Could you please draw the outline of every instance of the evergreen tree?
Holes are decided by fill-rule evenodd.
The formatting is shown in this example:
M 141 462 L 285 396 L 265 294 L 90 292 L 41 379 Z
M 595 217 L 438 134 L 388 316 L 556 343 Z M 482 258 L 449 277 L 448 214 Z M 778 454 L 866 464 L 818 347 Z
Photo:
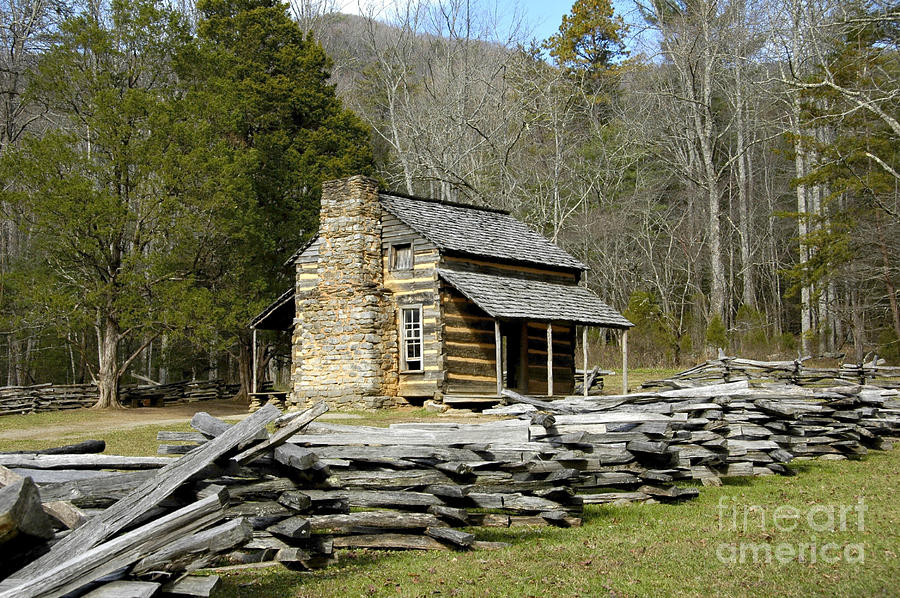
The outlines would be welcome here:
M 624 40 L 627 28 L 621 16 L 616 16 L 610 0 L 576 0 L 569 15 L 564 15 L 558 32 L 547 39 L 544 45 L 558 65 L 590 78 L 600 78 L 620 59 L 626 55 Z
M 373 167 L 368 128 L 354 114 L 344 109 L 329 81 L 331 63 L 319 44 L 288 17 L 286 5 L 275 0 L 204 0 L 197 5 L 200 13 L 198 32 L 204 50 L 193 71 L 195 104 L 204 107 L 206 117 L 229 147 L 228 156 L 237 203 L 236 210 L 221 226 L 231 238 L 228 251 L 223 253 L 209 279 L 216 300 L 227 317 L 220 325 L 221 348 L 233 349 L 237 340 L 243 393 L 249 389 L 249 339 L 247 327 L 250 318 L 292 283 L 293 273 L 284 268 L 284 260 L 316 231 L 322 181 L 352 174 L 369 174 Z
M 52 48 L 41 56 L 31 76 L 30 94 L 56 114 L 56 127 L 24 138 L 20 147 L 5 153 L 0 177 L 15 184 L 5 186 L 4 200 L 26 218 L 39 259 L 33 266 L 39 272 L 30 277 L 45 320 L 68 322 L 73 329 L 94 328 L 98 347 L 95 377 L 100 389 L 99 407 L 117 407 L 118 382 L 141 348 L 122 358 L 119 348 L 132 337 L 147 343 L 168 326 L 192 319 L 188 312 L 199 305 L 193 294 L 191 277 L 203 251 L 209 250 L 206 225 L 218 199 L 197 189 L 185 159 L 196 136 L 195 122 L 182 101 L 175 72 L 176 62 L 190 49 L 191 37 L 179 14 L 151 0 L 114 0 L 105 14 L 83 14 L 63 22 Z

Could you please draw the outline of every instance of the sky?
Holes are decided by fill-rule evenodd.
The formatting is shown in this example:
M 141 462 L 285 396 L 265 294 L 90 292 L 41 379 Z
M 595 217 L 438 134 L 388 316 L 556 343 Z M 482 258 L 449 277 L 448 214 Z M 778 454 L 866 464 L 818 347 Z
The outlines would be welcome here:
M 472 0 L 472 4 L 491 9 L 496 8 L 501 21 L 510 24 L 517 15 L 524 21 L 528 39 L 544 40 L 558 31 L 563 15 L 569 13 L 575 0 Z M 392 4 L 398 0 L 334 0 L 341 13 L 361 14 L 371 7 L 377 11 L 387 5 Z M 630 2 L 626 0 L 612 0 L 617 13 L 625 14 L 630 9 Z

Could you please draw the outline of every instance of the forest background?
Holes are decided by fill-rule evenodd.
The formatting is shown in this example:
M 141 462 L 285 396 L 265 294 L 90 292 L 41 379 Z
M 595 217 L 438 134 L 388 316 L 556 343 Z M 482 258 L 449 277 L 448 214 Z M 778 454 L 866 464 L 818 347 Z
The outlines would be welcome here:
M 518 5 L 460 0 L 397 0 L 361 15 L 340 14 L 330 0 L 0 0 L 0 384 L 97 381 L 103 406 L 114 405 L 120 383 L 223 377 L 250 386 L 249 319 L 292 284 L 284 260 L 315 232 L 321 181 L 364 172 L 397 192 L 506 208 L 590 266 L 584 282 L 636 324 L 629 341 L 632 364 L 673 366 L 702 359 L 716 349 L 756 357 L 815 355 L 859 361 L 872 353 L 896 362 L 900 355 L 900 68 L 898 3 L 882 0 L 634 0 L 618 15 L 607 0 L 577 0 L 549 39 L 533 39 Z M 276 378 L 284 373 L 285 339 L 272 339 L 259 346 L 259 358 Z M 597 348 L 617 338 L 595 336 Z

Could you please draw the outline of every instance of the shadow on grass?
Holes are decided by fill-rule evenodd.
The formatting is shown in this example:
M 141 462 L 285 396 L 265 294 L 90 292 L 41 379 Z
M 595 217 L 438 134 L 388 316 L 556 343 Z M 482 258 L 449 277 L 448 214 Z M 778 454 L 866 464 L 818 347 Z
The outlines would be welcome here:
M 752 486 L 755 480 L 755 478 L 751 476 L 745 477 L 725 477 L 719 478 L 724 486 L 739 486 L 741 487 Z

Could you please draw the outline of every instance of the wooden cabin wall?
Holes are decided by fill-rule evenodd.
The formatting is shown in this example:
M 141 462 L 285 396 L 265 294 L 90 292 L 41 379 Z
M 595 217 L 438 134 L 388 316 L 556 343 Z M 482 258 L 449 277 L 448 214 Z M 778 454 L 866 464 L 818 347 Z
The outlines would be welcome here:
M 441 292 L 441 305 L 443 314 L 445 363 L 447 370 L 446 394 L 465 395 L 496 394 L 496 366 L 494 320 L 475 304 L 449 285 L 443 285 Z
M 574 388 L 575 360 L 574 356 L 575 344 L 575 327 L 571 325 L 552 324 L 553 346 L 553 367 L 554 395 L 573 394 Z M 528 344 L 528 393 L 538 395 L 547 395 L 547 339 L 546 322 L 529 322 L 527 326 Z
M 444 367 L 441 351 L 441 338 L 439 294 L 436 270 L 439 254 L 435 246 L 387 211 L 383 209 L 382 222 L 382 260 L 384 272 L 384 286 L 392 291 L 391 299 L 400 329 L 400 307 L 422 305 L 423 341 L 423 359 L 424 373 L 400 373 L 398 395 L 405 397 L 432 397 L 440 392 L 444 379 Z M 391 246 L 401 243 L 413 243 L 413 270 L 391 271 Z M 396 365 L 399 372 L 400 364 L 399 359 Z
M 315 289 L 318 278 L 317 267 L 318 267 L 319 247 L 322 241 L 317 238 L 297 259 L 295 263 L 296 267 L 296 292 L 299 294 Z

